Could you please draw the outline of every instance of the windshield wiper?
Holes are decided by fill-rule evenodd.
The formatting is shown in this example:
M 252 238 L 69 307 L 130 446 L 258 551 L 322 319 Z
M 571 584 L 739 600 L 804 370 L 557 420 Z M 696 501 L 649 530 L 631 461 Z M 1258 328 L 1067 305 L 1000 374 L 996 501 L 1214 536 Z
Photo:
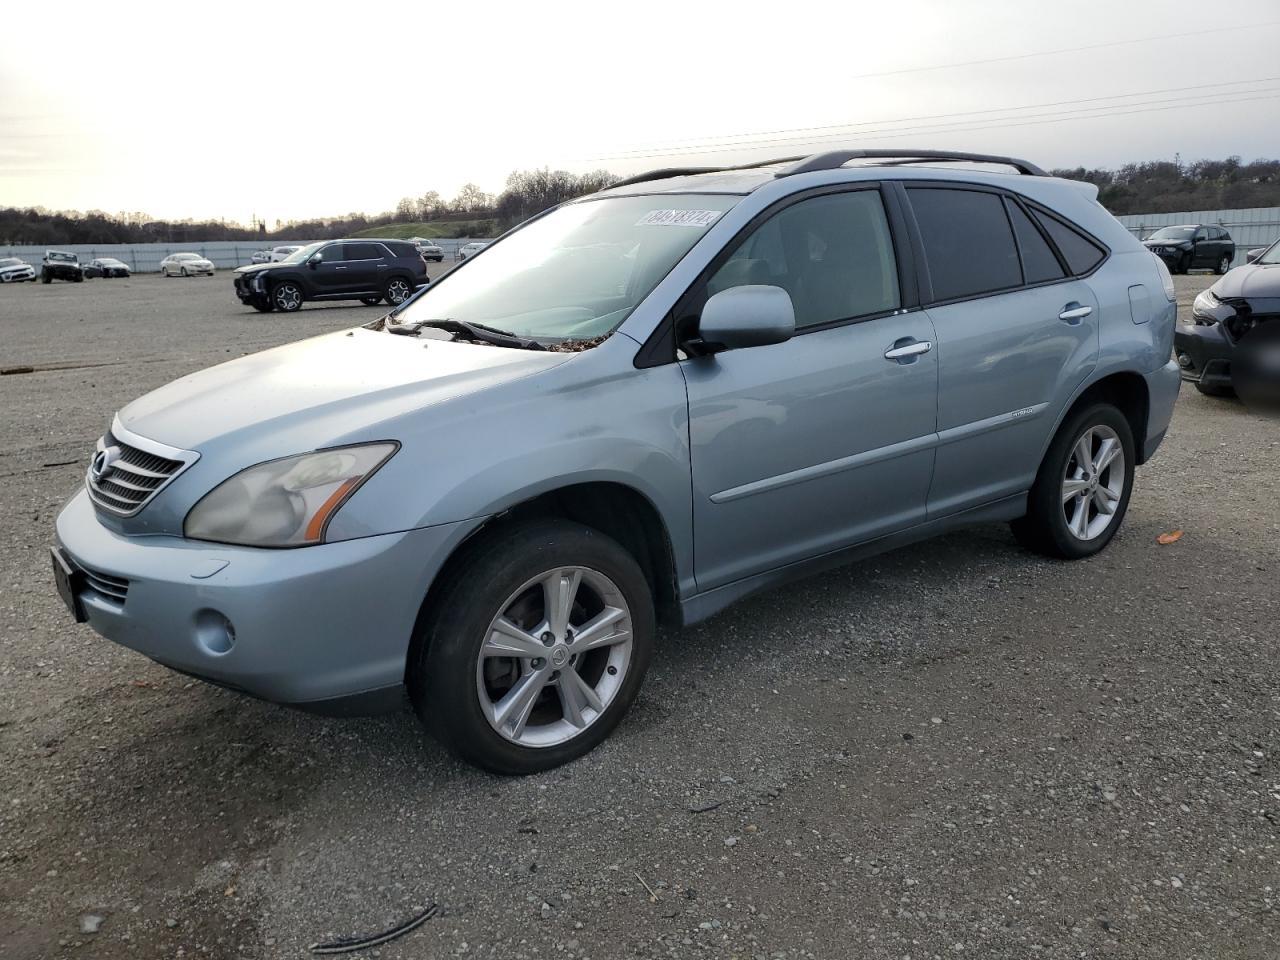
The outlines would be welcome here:
M 428 327 L 442 329 L 462 337 L 499 346 L 538 350 L 546 350 L 545 346 L 537 341 L 532 339 L 521 337 L 513 333 L 478 323 L 448 319 L 430 320 L 409 324 L 387 323 L 386 328 L 389 332 L 404 335 L 417 335 L 421 329 Z

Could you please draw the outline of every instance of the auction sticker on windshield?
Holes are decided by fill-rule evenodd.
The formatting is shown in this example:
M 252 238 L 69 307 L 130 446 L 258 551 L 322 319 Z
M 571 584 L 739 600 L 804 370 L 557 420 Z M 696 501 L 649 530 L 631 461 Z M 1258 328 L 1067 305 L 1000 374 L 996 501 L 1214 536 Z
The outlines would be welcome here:
M 706 227 L 721 215 L 721 211 L 706 210 L 663 209 L 650 211 L 637 222 L 636 226 L 651 225 L 670 225 L 700 227 Z

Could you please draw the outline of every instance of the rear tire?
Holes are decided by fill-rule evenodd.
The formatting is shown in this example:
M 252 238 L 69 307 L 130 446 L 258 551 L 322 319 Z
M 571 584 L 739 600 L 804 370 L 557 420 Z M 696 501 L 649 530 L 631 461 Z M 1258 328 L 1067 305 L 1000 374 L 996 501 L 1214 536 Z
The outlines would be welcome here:
M 407 675 L 409 691 L 417 713 L 429 730 L 460 758 L 497 774 L 518 775 L 548 770 L 588 753 L 608 736 L 634 701 L 650 659 L 656 625 L 650 586 L 635 559 L 617 543 L 594 529 L 564 520 L 537 520 L 480 535 L 434 592 L 416 633 Z M 548 596 L 566 598 L 561 605 L 547 602 Z M 499 617 L 509 629 L 497 632 Z M 555 608 L 569 611 L 558 618 Z
M 189 275 L 188 271 L 186 267 L 182 267 L 180 271 L 180 276 L 186 279 Z
M 1215 274 L 1220 275 L 1227 273 L 1230 269 L 1232 258 L 1229 254 L 1223 254 L 1219 260 L 1215 268 Z
M 1100 552 L 1110 541 L 1123 521 L 1131 494 L 1136 460 L 1131 427 L 1121 411 L 1109 403 L 1096 403 L 1069 416 L 1052 441 L 1028 497 L 1027 514 L 1011 523 L 1013 533 L 1022 546 L 1047 556 L 1065 559 L 1080 559 Z
M 413 288 L 409 281 L 402 278 L 394 278 L 389 280 L 384 288 L 384 296 L 388 304 L 394 307 L 404 303 L 413 293 Z

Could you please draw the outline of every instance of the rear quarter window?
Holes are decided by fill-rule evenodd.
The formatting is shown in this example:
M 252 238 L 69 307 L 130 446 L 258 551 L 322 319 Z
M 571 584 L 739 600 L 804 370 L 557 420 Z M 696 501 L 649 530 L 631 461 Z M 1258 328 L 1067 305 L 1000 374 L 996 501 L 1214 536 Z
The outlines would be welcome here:
M 1036 218 L 1062 254 L 1072 274 L 1079 275 L 1090 273 L 1105 257 L 1107 252 L 1076 228 L 1057 217 L 1037 209 L 1033 211 Z

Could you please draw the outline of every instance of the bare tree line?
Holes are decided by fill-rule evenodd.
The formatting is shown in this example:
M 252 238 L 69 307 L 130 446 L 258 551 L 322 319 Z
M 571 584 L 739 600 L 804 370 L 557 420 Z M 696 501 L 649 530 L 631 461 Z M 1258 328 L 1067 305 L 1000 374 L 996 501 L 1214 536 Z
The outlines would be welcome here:
M 604 170 L 580 174 L 545 169 L 510 173 L 503 190 L 495 196 L 468 182 L 450 200 L 433 190 L 399 200 L 394 210 L 372 215 L 356 212 L 330 218 L 278 221 L 272 231 L 263 224 L 256 229 L 233 221 L 156 220 L 138 211 L 111 215 L 102 211 L 52 211 L 45 208 L 0 208 L 0 243 L 16 245 L 97 244 L 144 242 L 192 242 L 226 240 L 329 239 L 391 224 L 432 222 L 444 236 L 494 235 L 556 204 L 603 189 L 619 178 Z M 1187 164 L 1159 160 L 1127 164 L 1116 170 L 1079 168 L 1054 170 L 1053 174 L 1098 184 L 1100 202 L 1114 214 L 1280 206 L 1280 161 L 1263 159 L 1244 164 L 1237 155 L 1221 160 L 1200 160 Z

